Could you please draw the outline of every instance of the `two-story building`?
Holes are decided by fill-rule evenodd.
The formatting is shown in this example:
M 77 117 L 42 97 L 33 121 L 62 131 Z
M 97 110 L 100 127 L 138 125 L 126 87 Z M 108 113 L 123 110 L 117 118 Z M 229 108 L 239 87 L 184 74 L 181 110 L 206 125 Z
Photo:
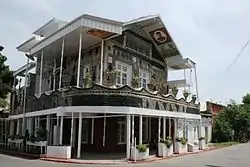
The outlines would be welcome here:
M 72 149 L 72 157 L 84 158 L 83 153 L 122 153 L 129 159 L 131 155 L 131 148 L 136 144 L 149 143 L 150 149 L 155 151 L 157 141 L 170 135 L 174 139 L 178 137 L 187 137 L 191 143 L 199 139 L 197 130 L 200 125 L 199 103 L 187 96 L 178 98 L 182 94 L 180 87 L 187 84 L 185 80 L 169 81 L 168 74 L 170 70 L 180 70 L 195 68 L 195 63 L 189 59 L 183 59 L 181 54 L 159 15 L 143 17 L 127 22 L 121 22 L 84 14 L 70 22 L 53 19 L 34 32 L 34 36 L 17 47 L 18 51 L 25 53 L 30 59 L 25 66 L 16 71 L 15 77 L 25 77 L 26 86 L 15 90 L 12 96 L 12 110 L 10 114 L 10 135 L 25 135 L 25 130 L 34 135 L 36 127 L 42 127 L 46 133 L 46 140 L 48 145 L 69 145 Z M 29 74 L 31 68 L 35 68 L 35 74 Z M 156 153 L 151 150 L 149 154 Z

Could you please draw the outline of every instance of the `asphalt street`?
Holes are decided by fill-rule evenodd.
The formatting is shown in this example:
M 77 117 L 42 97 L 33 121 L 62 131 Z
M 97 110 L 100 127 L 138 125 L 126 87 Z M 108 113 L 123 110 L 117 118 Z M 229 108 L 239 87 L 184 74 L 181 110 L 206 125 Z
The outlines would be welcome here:
M 165 160 L 136 164 L 129 164 L 126 166 L 147 167 L 185 167 L 250 167 L 250 142 L 245 144 L 241 144 L 233 146 L 196 154 L 173 158 Z M 109 167 L 106 165 L 93 165 L 81 164 L 83 165 L 75 164 L 68 164 L 49 162 L 38 160 L 29 160 L 8 156 L 0 154 L 0 167 L 7 167 L 11 166 L 20 167 L 46 167 L 44 166 L 51 167 L 74 167 L 81 166 L 104 167 Z M 111 166 L 125 166 L 123 165 L 108 165 Z

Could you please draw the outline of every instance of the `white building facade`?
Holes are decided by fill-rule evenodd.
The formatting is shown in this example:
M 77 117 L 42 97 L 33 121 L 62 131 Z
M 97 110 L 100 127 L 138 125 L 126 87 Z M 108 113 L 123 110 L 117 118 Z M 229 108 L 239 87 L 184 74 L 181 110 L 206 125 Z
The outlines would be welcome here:
M 189 143 L 196 143 L 202 135 L 201 128 L 202 124 L 199 112 L 199 103 L 197 103 L 198 89 L 196 89 L 197 95 L 190 97 L 190 92 L 183 98 L 177 99 L 178 90 L 188 85 L 186 79 L 172 81 L 168 80 L 168 74 L 170 70 L 180 70 L 195 69 L 195 63 L 188 59 L 183 59 L 177 47 L 161 19 L 158 15 L 144 17 L 127 22 L 120 22 L 88 15 L 83 15 L 68 23 L 54 18 L 35 32 L 35 36 L 18 46 L 18 50 L 27 54 L 27 65 L 14 72 L 15 77 L 25 77 L 25 86 L 14 90 L 12 97 L 12 107 L 9 132 L 11 136 L 29 134 L 29 138 L 33 133 L 37 138 L 36 128 L 43 128 L 43 137 L 47 147 L 58 145 L 68 145 L 71 151 L 70 157 L 82 158 L 82 152 L 88 152 L 117 153 L 121 152 L 126 153 L 126 158 L 131 159 L 131 148 L 147 143 L 150 150 L 157 150 L 157 142 L 169 136 L 173 138 L 174 144 L 176 138 L 187 138 Z M 36 74 L 29 74 L 30 69 L 36 67 Z

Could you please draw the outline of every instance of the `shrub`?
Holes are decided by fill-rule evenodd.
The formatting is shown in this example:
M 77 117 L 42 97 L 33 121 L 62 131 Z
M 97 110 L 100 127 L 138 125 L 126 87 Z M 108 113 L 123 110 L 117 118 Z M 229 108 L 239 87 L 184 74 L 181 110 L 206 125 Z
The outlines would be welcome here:
M 140 144 L 136 146 L 137 150 L 141 153 L 142 153 L 146 152 L 148 148 L 148 144 Z

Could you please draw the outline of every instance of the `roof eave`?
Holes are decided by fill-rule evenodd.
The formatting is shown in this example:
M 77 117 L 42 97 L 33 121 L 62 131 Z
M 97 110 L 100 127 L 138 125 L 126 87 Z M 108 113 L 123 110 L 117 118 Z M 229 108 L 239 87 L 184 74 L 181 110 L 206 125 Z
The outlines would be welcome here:
M 47 23 L 46 23 L 42 26 L 33 32 L 32 34 L 39 35 L 39 31 L 40 31 L 45 27 L 57 19 L 55 18 L 50 19 Z
M 87 14 L 82 14 L 82 15 L 69 22 L 56 31 L 45 38 L 41 40 L 30 48 L 31 50 L 41 43 L 42 42 L 49 38 L 55 34 L 63 30 L 67 27 L 73 24 L 79 20 L 83 18 L 87 19 L 91 19 L 100 21 L 100 20 L 107 23 L 111 22 L 109 23 L 111 24 L 115 24 L 115 26 L 120 26 L 122 30 L 122 24 L 124 23 L 120 22 L 119 22 L 111 20 L 98 17 L 89 15 Z M 33 51 L 32 54 L 34 54 Z
M 22 47 L 23 47 L 30 42 L 35 39 L 37 38 L 34 36 L 30 38 L 15 48 L 18 49 L 16 50 L 23 52 Z
M 23 73 L 26 69 L 27 68 L 27 64 L 24 65 L 15 71 L 14 70 L 13 76 L 18 76 Z M 29 70 L 33 69 L 36 65 L 36 63 L 32 62 L 31 61 L 28 65 L 28 70 Z

